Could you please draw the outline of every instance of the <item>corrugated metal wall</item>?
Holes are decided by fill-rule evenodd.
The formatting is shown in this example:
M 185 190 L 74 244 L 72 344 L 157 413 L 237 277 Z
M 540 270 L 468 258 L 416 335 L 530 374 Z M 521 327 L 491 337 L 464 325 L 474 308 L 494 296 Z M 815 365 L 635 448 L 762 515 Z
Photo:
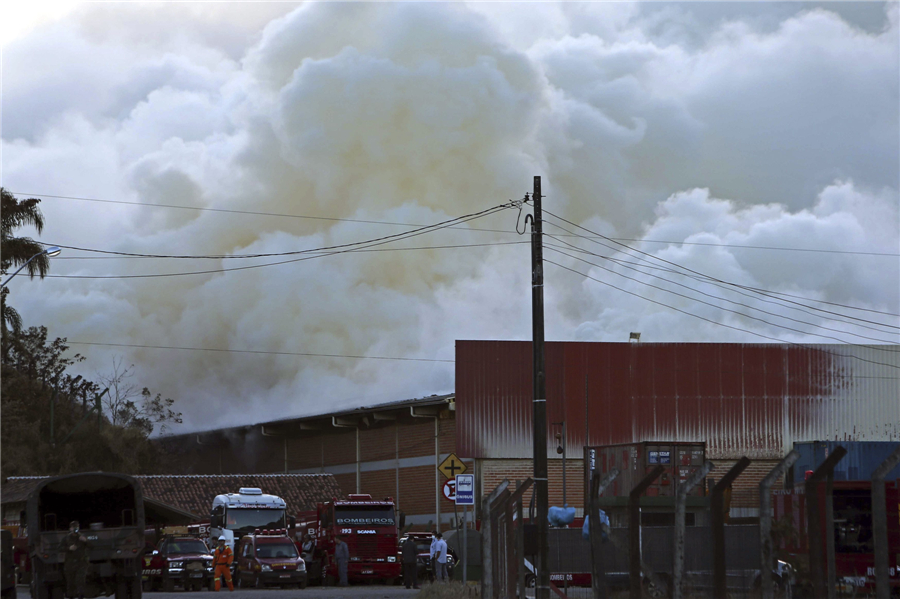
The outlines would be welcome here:
M 893 346 L 678 343 L 612 343 L 548 342 L 545 347 L 548 423 L 567 420 L 567 455 L 580 457 L 583 446 L 646 441 L 706 441 L 708 458 L 778 458 L 790 450 L 794 441 L 825 440 L 887 441 L 900 439 L 900 348 Z M 531 403 L 532 359 L 531 342 L 503 341 L 456 341 L 456 371 L 457 448 L 461 456 L 477 458 L 531 458 L 532 437 Z M 550 426 L 547 447 L 556 458 L 554 434 L 561 429 Z

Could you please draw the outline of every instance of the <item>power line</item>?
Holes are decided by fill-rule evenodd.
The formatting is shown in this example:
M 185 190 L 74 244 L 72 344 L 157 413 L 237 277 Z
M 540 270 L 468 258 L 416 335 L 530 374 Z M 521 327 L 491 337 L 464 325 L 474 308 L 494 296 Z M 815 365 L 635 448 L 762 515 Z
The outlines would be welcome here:
M 623 274 L 560 250 L 552 248 L 548 248 L 567 257 L 584 262 L 590 265 L 624 278 L 649 287 L 725 311 L 769 325 L 797 333 L 830 339 L 842 343 L 851 343 L 840 338 L 821 334 L 808 332 L 768 321 L 761 318 L 730 309 L 649 283 Z M 883 343 L 896 343 L 895 341 L 872 337 L 855 333 L 837 330 L 773 313 L 707 293 L 655 275 L 649 275 L 680 286 L 709 297 L 728 302 L 780 318 L 823 329 L 848 334 L 872 341 L 877 341 Z
M 445 228 L 451 223 L 460 222 L 467 222 L 510 207 L 514 204 L 503 204 L 475 213 L 459 217 L 410 231 L 365 241 L 322 248 L 287 253 L 282 255 L 290 255 L 309 252 L 320 252 L 332 248 L 345 248 L 293 259 L 263 264 L 199 271 L 175 273 L 165 273 L 130 275 L 45 275 L 45 277 L 56 278 L 83 279 L 125 279 L 154 278 L 218 273 L 261 268 L 302 261 L 339 254 L 347 253 L 400 240 L 407 239 Z M 362 246 L 355 248 L 349 246 Z
M 781 344 L 786 344 L 804 347 L 804 344 L 787 341 L 750 330 L 716 321 L 647 297 L 641 295 L 596 278 L 589 275 L 544 258 L 545 262 L 617 290 L 686 315 L 708 322 L 715 325 L 724 327 L 759 337 L 771 340 Z M 884 366 L 900 370 L 900 366 L 871 360 L 854 355 L 846 356 L 857 360 L 877 365 Z M 846 357 L 827 350 L 821 350 L 840 357 Z
M 215 208 L 127 201 L 46 194 L 38 194 L 18 192 L 10 192 L 15 195 L 41 198 L 64 199 L 89 202 L 187 210 L 232 214 L 328 221 L 415 227 L 423 226 L 421 224 L 359 219 L 317 216 Z M 701 242 L 626 238 L 609 238 L 596 234 L 597 237 L 616 241 L 698 246 L 721 247 L 745 249 L 860 255 L 888 257 L 899 257 L 900 253 L 840 250 L 817 248 L 806 248 Z M 513 232 L 501 229 L 465 228 L 469 231 L 488 232 L 510 234 Z
M 842 307 L 848 309 L 875 313 L 900 318 L 900 314 L 893 313 L 830 302 L 752 287 L 716 278 L 680 265 L 616 241 L 547 211 L 543 211 L 548 215 L 599 237 L 620 245 L 630 251 L 636 252 L 650 258 L 689 272 L 709 280 L 716 281 L 731 286 L 739 287 L 746 290 L 769 296 L 777 295 L 778 296 L 795 298 L 820 303 Z M 840 314 L 804 304 L 797 304 L 811 309 L 837 315 L 846 316 Z M 579 236 L 595 243 L 600 243 L 586 236 Z M 565 230 L 569 230 L 553 223 L 547 223 Z M 883 324 L 871 321 L 865 321 L 875 324 Z M 791 300 L 781 300 L 787 302 Z
M 300 254 L 325 252 L 327 248 L 319 248 L 289 252 L 265 254 L 219 255 L 175 255 L 169 256 L 120 252 L 102 250 L 56 244 L 49 242 L 37 242 L 48 247 L 58 247 L 69 250 L 109 254 L 114 255 L 96 256 L 56 256 L 53 261 L 64 259 L 75 260 L 120 259 L 209 259 L 216 260 L 232 258 L 245 259 Z M 363 253 L 370 252 L 386 252 L 420 250 L 449 249 L 476 247 L 483 247 L 511 245 L 531 244 L 527 241 L 517 241 L 513 242 L 496 242 L 469 244 L 457 244 L 392 248 L 370 249 L 355 249 L 350 251 Z
M 108 343 L 73 341 L 67 340 L 66 343 L 73 345 L 100 346 L 146 349 L 178 350 L 189 351 L 201 351 L 223 353 L 236 353 L 266 355 L 276 355 L 310 357 L 383 360 L 429 362 L 454 363 L 456 360 L 435 359 L 400 357 L 327 354 L 300 352 L 290 352 L 210 348 L 163 346 L 136 344 Z
M 643 269 L 659 270 L 692 279 L 757 301 L 774 305 L 786 309 L 804 313 L 811 316 L 871 330 L 881 333 L 892 334 L 896 333 L 860 323 L 869 321 L 849 316 L 842 316 L 845 320 L 823 317 L 818 314 L 780 302 L 785 300 L 775 301 L 755 296 L 733 288 L 706 279 L 667 268 L 630 262 L 594 253 L 551 235 L 546 235 L 564 244 L 575 251 L 610 261 L 629 269 L 706 295 L 778 317 L 838 332 L 846 332 L 770 312 L 722 297 L 711 295 L 689 286 L 649 272 Z M 900 326 L 879 323 L 879 326 L 886 328 L 900 329 Z M 547 244 L 546 247 L 557 249 L 562 249 L 552 244 Z M 851 322 L 857 319 L 861 322 Z M 587 263 L 599 266 L 593 263 Z

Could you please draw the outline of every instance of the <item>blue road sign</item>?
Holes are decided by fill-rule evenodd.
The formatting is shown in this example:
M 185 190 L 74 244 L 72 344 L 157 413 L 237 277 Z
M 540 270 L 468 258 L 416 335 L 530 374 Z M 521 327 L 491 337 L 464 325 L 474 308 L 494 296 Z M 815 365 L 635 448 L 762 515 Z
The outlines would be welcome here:
M 456 490 L 455 499 L 457 505 L 474 505 L 475 501 L 474 476 L 473 474 L 458 474 L 456 477 Z

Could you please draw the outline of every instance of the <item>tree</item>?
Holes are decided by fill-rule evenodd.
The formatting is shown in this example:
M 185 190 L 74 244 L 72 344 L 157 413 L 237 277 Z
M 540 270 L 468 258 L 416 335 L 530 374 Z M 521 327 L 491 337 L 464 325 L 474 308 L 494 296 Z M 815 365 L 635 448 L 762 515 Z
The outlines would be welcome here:
M 147 387 L 140 389 L 130 381 L 134 375 L 134 364 L 124 368 L 122 357 L 114 357 L 112 363 L 112 372 L 108 374 L 97 373 L 101 384 L 110 390 L 104 397 L 103 404 L 107 416 L 112 424 L 125 427 L 132 427 L 140 430 L 149 436 L 159 425 L 159 433 L 165 433 L 168 429 L 168 423 L 181 424 L 183 415 L 173 409 L 174 400 L 170 398 L 163 399 L 159 393 L 154 397 Z
M 48 475 L 97 470 L 142 474 L 178 471 L 180 465 L 149 437 L 156 427 L 163 429 L 172 423 L 181 422 L 181 415 L 174 410 L 174 400 L 162 398 L 161 394 L 154 395 L 146 388 L 118 405 L 115 425 L 105 408 L 99 418 L 92 409 L 104 386 L 67 372 L 68 368 L 84 360 L 81 355 L 67 356 L 68 346 L 65 338 L 49 341 L 46 327 L 33 327 L 12 334 L 4 340 L 0 395 L 2 414 L 0 421 L 0 468 L 5 476 L 44 474 Z M 120 359 L 117 374 L 132 373 L 132 367 L 122 371 Z
M 0 276 L 5 276 L 11 268 L 18 267 L 43 250 L 39 243 L 28 237 L 13 237 L 14 230 L 24 226 L 33 226 L 39 234 L 44 226 L 43 216 L 38 207 L 40 200 L 33 198 L 19 201 L 5 189 L 0 186 L 0 194 L 2 201 L 0 208 L 0 238 Z M 18 332 L 21 328 L 22 321 L 17 311 L 6 303 L 7 287 L 0 289 L 0 305 L 2 305 L 2 331 L 5 338 L 8 328 Z M 49 272 L 50 260 L 46 255 L 40 255 L 30 262 L 27 267 L 28 275 L 32 277 L 36 275 L 42 278 Z

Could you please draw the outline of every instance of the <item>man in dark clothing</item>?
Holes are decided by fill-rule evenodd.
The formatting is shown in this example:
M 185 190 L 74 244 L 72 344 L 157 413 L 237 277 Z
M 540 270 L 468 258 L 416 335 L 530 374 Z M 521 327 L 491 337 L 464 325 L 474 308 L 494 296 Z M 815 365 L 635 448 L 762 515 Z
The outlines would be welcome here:
M 403 581 L 407 589 L 412 588 L 419 589 L 417 577 L 417 570 L 418 548 L 415 540 L 411 537 L 407 537 L 406 541 L 402 544 Z
M 349 551 L 348 546 L 342 537 L 339 536 L 335 548 L 335 559 L 337 566 L 339 577 L 339 586 L 348 586 L 348 573 Z
M 78 521 L 71 521 L 68 533 L 62 540 L 61 549 L 65 554 L 64 563 L 64 572 L 66 584 L 66 596 L 70 598 L 84 599 L 86 577 L 89 558 L 86 538 L 80 534 Z

